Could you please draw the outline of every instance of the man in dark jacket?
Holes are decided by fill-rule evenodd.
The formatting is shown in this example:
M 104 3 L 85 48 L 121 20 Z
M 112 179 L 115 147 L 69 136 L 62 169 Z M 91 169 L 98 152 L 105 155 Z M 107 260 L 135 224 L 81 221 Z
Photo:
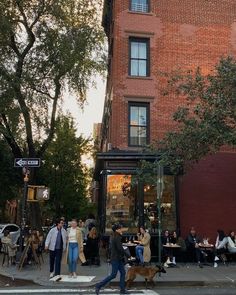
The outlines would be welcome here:
M 190 230 L 190 232 L 185 241 L 186 243 L 187 252 L 188 252 L 190 256 L 196 258 L 198 263 L 199 267 L 202 267 L 201 262 L 200 264 L 201 256 L 201 252 L 203 255 L 203 250 L 202 252 L 199 246 L 200 242 L 201 244 L 201 240 L 197 235 L 195 229 L 192 227 Z
M 112 226 L 113 234 L 113 235 L 111 239 L 111 259 L 112 271 L 110 275 L 96 285 L 96 289 L 95 290 L 97 295 L 99 294 L 101 288 L 103 287 L 117 276 L 118 270 L 120 273 L 120 294 L 129 294 L 129 293 L 125 288 L 125 272 L 124 263 L 125 251 L 123 248 L 121 239 L 122 237 L 122 226 L 119 224 L 115 224 Z

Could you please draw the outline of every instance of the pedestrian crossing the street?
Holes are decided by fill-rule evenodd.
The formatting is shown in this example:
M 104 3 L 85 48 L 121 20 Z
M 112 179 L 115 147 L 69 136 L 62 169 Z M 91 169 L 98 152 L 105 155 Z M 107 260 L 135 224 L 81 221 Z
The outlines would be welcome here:
M 56 288 L 51 288 L 47 289 L 43 288 L 38 289 L 36 288 L 32 288 L 22 289 L 19 288 L 15 289 L 0 289 L 0 294 L 7 294 L 21 295 L 32 294 L 38 295 L 45 294 L 56 294 L 63 295 L 67 294 L 82 295 L 95 295 L 95 293 L 94 289 L 82 289 Z M 131 295 L 160 295 L 154 291 L 150 290 L 137 290 L 133 289 L 135 290 L 129 290 L 130 294 Z M 117 289 L 105 289 L 100 291 L 100 295 L 117 295 L 119 294 L 119 290 Z

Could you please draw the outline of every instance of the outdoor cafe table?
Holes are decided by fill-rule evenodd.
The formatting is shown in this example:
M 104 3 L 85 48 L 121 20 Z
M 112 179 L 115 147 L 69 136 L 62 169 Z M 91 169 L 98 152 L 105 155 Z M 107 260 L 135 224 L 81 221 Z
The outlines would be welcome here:
M 181 246 L 177 244 L 166 244 L 164 245 L 163 246 L 163 247 L 168 248 L 174 249 L 178 249 L 182 247 Z
M 206 250 L 213 250 L 214 249 L 214 245 L 212 244 L 208 244 L 200 243 L 198 244 L 201 249 Z
M 174 255 L 172 256 L 175 256 L 174 252 L 176 252 L 174 251 L 181 248 L 181 246 L 177 244 L 170 243 L 168 244 L 163 245 L 164 248 L 170 249 L 172 254 Z M 173 266 L 171 267 L 175 266 L 173 263 L 169 266 Z
M 205 251 L 209 253 L 209 254 L 213 253 L 214 247 L 214 245 L 212 244 L 208 244 L 200 243 L 198 244 L 200 249 L 203 251 Z M 206 257 L 204 257 L 205 261 L 204 265 L 211 266 L 207 263 L 206 258 Z
M 123 247 L 128 247 L 130 252 L 131 256 L 134 257 L 136 256 L 135 251 L 135 247 L 138 245 L 136 243 L 128 242 L 126 243 L 122 243 Z

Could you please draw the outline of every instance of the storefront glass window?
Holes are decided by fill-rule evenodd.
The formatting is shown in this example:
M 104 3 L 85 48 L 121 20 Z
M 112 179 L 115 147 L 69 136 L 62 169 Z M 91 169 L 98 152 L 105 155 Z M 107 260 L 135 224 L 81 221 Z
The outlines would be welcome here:
M 110 232 L 112 225 L 116 222 L 121 222 L 124 227 L 125 231 L 132 233 L 136 233 L 138 225 L 138 207 L 137 194 L 136 189 L 131 187 L 131 175 L 107 175 L 107 189 L 106 212 L 106 232 Z

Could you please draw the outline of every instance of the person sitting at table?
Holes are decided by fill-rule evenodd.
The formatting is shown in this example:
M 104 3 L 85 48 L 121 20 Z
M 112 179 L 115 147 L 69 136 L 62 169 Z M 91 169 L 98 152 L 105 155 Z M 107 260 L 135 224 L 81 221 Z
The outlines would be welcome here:
M 177 244 L 179 246 L 178 251 L 177 253 L 174 252 L 173 254 L 177 254 L 178 257 L 180 261 L 186 261 L 186 247 L 185 240 L 179 235 L 178 235 L 177 231 L 173 231 L 171 238 L 171 243 L 173 244 Z M 176 262 L 175 255 L 172 260 L 173 263 Z M 176 248 L 172 249 L 175 250 L 175 249 Z
M 215 244 L 215 248 L 214 267 L 218 267 L 218 263 L 217 263 L 220 259 L 224 262 L 226 261 L 225 252 L 226 254 L 227 248 L 226 248 L 228 241 L 228 239 L 225 234 L 223 230 L 217 230 L 217 236 Z
M 140 265 L 144 265 L 150 262 L 151 258 L 150 242 L 151 238 L 149 233 L 146 231 L 144 226 L 141 226 L 139 229 L 138 237 L 138 241 L 134 241 L 140 244 L 136 246 L 135 249 L 136 256 L 139 261 L 142 264 Z
M 173 252 L 171 248 L 165 247 L 163 247 L 163 256 L 164 256 L 166 260 L 164 264 L 165 267 L 169 267 L 169 264 L 173 263 L 171 261 L 173 256 Z M 168 246 L 172 241 L 171 242 L 171 237 L 169 231 L 167 230 L 165 230 L 164 233 L 161 238 L 162 244 L 162 246 Z
M 236 249 L 235 238 L 235 233 L 234 231 L 230 231 L 228 237 L 227 250 L 228 248 L 229 253 L 236 253 Z
M 7 230 L 5 230 L 4 233 L 3 237 L 1 239 L 1 243 L 6 245 L 9 257 L 9 259 L 11 263 L 11 264 L 15 264 L 15 262 L 17 246 L 16 244 L 13 244 L 10 234 L 11 233 Z
M 199 243 L 200 245 L 202 241 L 201 241 L 200 237 L 197 236 L 196 231 L 194 227 L 193 226 L 190 230 L 190 232 L 185 241 L 186 245 L 187 251 L 190 257 L 194 259 L 194 260 L 197 259 L 198 266 L 202 268 L 201 261 L 201 255 L 202 253 L 204 256 L 204 252 L 200 250 Z
M 99 244 L 100 240 L 95 227 L 93 227 L 89 232 L 88 236 L 87 234 L 87 239 L 86 243 L 85 252 L 86 260 L 90 262 L 90 264 L 94 264 L 95 265 L 100 266 L 99 249 Z

